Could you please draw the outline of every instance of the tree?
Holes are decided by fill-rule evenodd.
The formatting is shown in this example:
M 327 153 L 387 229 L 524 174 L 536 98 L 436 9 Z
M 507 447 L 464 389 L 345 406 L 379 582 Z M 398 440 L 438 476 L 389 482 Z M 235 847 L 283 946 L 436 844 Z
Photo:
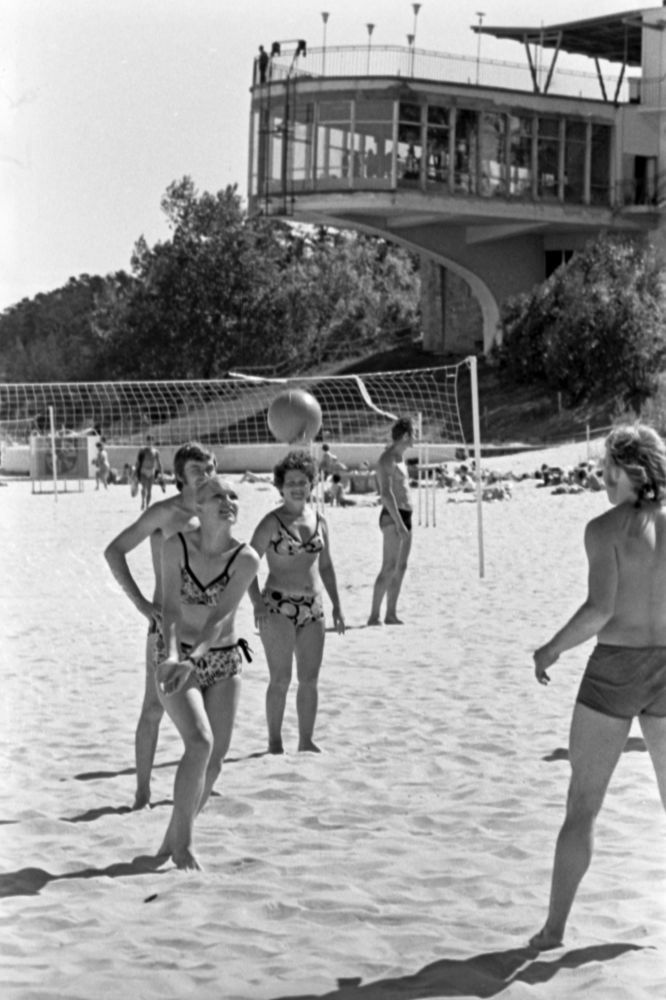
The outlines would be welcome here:
M 530 294 L 509 299 L 502 307 L 503 341 L 496 354 L 501 368 L 518 382 L 541 382 L 551 389 L 565 392 L 570 403 L 611 400 L 640 412 L 641 405 L 657 391 L 659 375 L 666 361 L 664 326 L 666 319 L 666 285 L 662 261 L 654 248 L 603 237 L 591 243 Z
M 57 381 L 94 379 L 98 376 L 97 344 L 92 319 L 96 303 L 104 288 L 107 279 L 83 274 L 77 278 L 71 278 L 66 286 L 51 292 L 38 294 L 33 300 L 25 299 L 4 311 L 0 317 L 0 350 L 2 358 L 2 377 L 8 381 Z
M 151 248 L 139 239 L 132 258 L 133 282 L 120 297 L 111 288 L 96 317 L 109 376 L 117 378 L 222 378 L 231 367 L 280 366 L 296 372 L 318 365 L 337 351 L 376 343 L 397 327 L 415 325 L 418 305 L 418 287 L 411 258 L 403 251 L 378 253 L 376 239 L 292 226 L 280 220 L 245 216 L 235 186 L 220 192 L 199 194 L 188 176 L 170 186 L 161 204 L 172 230 L 172 238 Z

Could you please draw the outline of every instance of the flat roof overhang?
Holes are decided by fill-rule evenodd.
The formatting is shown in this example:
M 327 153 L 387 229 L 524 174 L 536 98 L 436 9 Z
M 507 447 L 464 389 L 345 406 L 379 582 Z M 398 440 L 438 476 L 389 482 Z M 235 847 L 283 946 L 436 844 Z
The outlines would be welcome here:
M 631 232 L 647 232 L 658 226 L 658 213 L 654 211 L 632 212 L 618 212 L 603 206 L 564 205 L 551 202 L 529 203 L 475 198 L 462 201 L 460 197 L 429 196 L 416 192 L 359 192 L 297 193 L 288 194 L 290 218 L 307 223 L 356 228 L 398 236 L 401 231 L 443 226 L 465 231 L 465 240 L 469 243 L 491 242 L 524 233 L 589 232 L 591 236 L 604 229 Z
M 537 44 L 547 48 L 552 48 L 572 54 L 621 63 L 633 67 L 642 67 L 642 37 L 643 23 L 640 11 L 634 10 L 610 15 L 537 27 L 472 26 L 473 31 L 500 39 L 511 40 L 525 44 Z

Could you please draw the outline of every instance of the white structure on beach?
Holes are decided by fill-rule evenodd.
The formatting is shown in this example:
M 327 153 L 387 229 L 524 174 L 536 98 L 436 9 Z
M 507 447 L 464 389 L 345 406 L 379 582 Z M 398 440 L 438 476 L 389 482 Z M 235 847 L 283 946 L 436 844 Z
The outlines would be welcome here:
M 381 235 L 422 254 L 424 347 L 436 353 L 489 351 L 496 338 L 500 303 L 509 295 L 529 290 L 601 231 L 663 245 L 666 196 L 666 11 L 660 6 L 571 22 L 535 27 L 473 26 L 478 38 L 477 58 L 453 56 L 415 47 L 414 34 L 408 47 L 372 46 L 307 49 L 305 42 L 274 44 L 267 72 L 255 68 L 251 103 L 249 189 L 251 210 Z M 482 36 L 523 43 L 526 59 L 523 65 L 480 59 Z

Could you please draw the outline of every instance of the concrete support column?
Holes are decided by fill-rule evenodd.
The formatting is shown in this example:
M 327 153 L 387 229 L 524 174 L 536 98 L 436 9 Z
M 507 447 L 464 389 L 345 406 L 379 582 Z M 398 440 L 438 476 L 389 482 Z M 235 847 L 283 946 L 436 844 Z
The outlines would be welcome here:
M 420 301 L 424 351 L 435 354 L 445 354 L 444 308 L 443 293 L 445 286 L 445 270 L 442 266 L 427 255 L 420 254 L 420 278 L 421 282 Z

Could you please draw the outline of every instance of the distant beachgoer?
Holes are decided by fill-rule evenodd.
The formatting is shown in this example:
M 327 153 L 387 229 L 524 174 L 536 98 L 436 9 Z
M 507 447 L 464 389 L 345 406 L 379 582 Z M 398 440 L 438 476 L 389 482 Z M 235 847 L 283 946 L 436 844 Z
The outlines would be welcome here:
M 106 491 L 107 490 L 111 469 L 108 454 L 102 442 L 96 442 L 96 456 L 92 461 L 96 469 L 95 480 L 96 478 L 96 485 L 95 489 L 98 491 L 101 483 Z
M 195 508 L 201 526 L 186 534 L 178 532 L 165 542 L 162 553 L 163 602 L 163 633 L 155 647 L 155 666 L 159 699 L 174 723 L 184 743 L 184 753 L 175 774 L 172 814 L 158 855 L 169 855 L 180 869 L 201 869 L 193 847 L 193 822 L 210 795 L 230 743 L 239 696 L 243 657 L 250 660 L 248 644 L 236 635 L 234 620 L 236 610 L 259 566 L 259 557 L 251 547 L 232 536 L 238 513 L 238 497 L 229 483 L 215 477 L 206 480 L 196 489 Z
M 316 466 L 308 452 L 292 451 L 274 468 L 274 483 L 282 496 L 282 504 L 260 521 L 251 539 L 251 545 L 261 557 L 266 556 L 269 573 L 261 592 L 256 578 L 250 583 L 249 592 L 254 608 L 256 621 L 267 658 L 270 678 L 266 698 L 266 707 L 269 753 L 283 754 L 282 723 L 295 657 L 298 682 L 296 703 L 299 729 L 298 751 L 320 752 L 313 739 L 318 702 L 317 683 L 323 657 L 325 633 L 322 584 L 332 603 L 333 622 L 338 633 L 344 633 L 345 627 L 330 550 L 327 523 L 308 503 L 316 475 Z
M 330 451 L 330 446 L 325 443 L 322 446 L 322 454 L 319 463 L 319 469 L 325 478 L 334 473 L 345 471 L 347 470 L 347 466 L 339 460 L 337 456 Z
M 327 487 L 327 491 L 324 499 L 328 499 L 332 506 L 337 506 L 344 507 L 354 505 L 354 501 L 348 498 L 345 489 L 342 479 L 339 473 L 334 473 L 331 477 L 330 485 Z
M 380 497 L 382 504 L 379 521 L 383 536 L 383 552 L 382 565 L 374 585 L 371 609 L 367 625 L 379 625 L 381 604 L 386 595 L 386 611 L 384 620 L 386 624 L 402 624 L 397 613 L 397 603 L 406 570 L 412 542 L 412 505 L 410 500 L 408 471 L 404 459 L 404 453 L 414 444 L 414 430 L 412 421 L 408 418 L 400 418 L 394 425 L 391 432 L 392 442 L 379 458 L 376 473 Z
M 196 442 L 189 442 L 176 450 L 173 466 L 178 493 L 146 509 L 136 521 L 122 532 L 107 546 L 104 555 L 115 578 L 136 608 L 149 622 L 146 650 L 146 665 L 144 697 L 135 735 L 136 775 L 136 793 L 133 808 L 140 809 L 150 804 L 150 780 L 163 710 L 155 685 L 154 672 L 154 650 L 161 629 L 162 599 L 161 555 L 164 542 L 176 532 L 186 532 L 199 526 L 195 505 L 195 492 L 199 485 L 214 474 L 213 455 Z M 127 561 L 127 555 L 146 539 L 150 539 L 152 561 L 155 580 L 152 601 L 145 598 L 133 577 Z
M 259 84 L 265 84 L 267 80 L 267 72 L 269 64 L 269 56 L 262 44 L 259 47 L 259 55 L 257 60 L 259 73 Z
M 592 858 L 593 828 L 614 769 L 625 746 L 633 718 L 637 716 L 653 763 L 662 801 L 666 809 L 666 507 L 666 444 L 652 428 L 638 424 L 616 427 L 607 438 L 603 473 L 604 483 L 612 509 L 590 521 L 585 530 L 585 544 L 589 568 L 588 598 L 556 635 L 534 653 L 535 677 L 542 685 L 550 682 L 548 671 L 562 653 L 596 636 L 597 640 L 579 688 L 571 726 L 569 753 L 572 770 L 565 819 L 557 839 L 549 908 L 545 925 L 529 942 L 540 951 L 560 946 L 575 895 Z
M 147 435 L 145 446 L 138 451 L 135 469 L 135 474 L 141 493 L 141 510 L 145 509 L 150 505 L 152 488 L 155 481 L 162 473 L 161 461 L 158 449 L 154 446 L 152 436 Z

